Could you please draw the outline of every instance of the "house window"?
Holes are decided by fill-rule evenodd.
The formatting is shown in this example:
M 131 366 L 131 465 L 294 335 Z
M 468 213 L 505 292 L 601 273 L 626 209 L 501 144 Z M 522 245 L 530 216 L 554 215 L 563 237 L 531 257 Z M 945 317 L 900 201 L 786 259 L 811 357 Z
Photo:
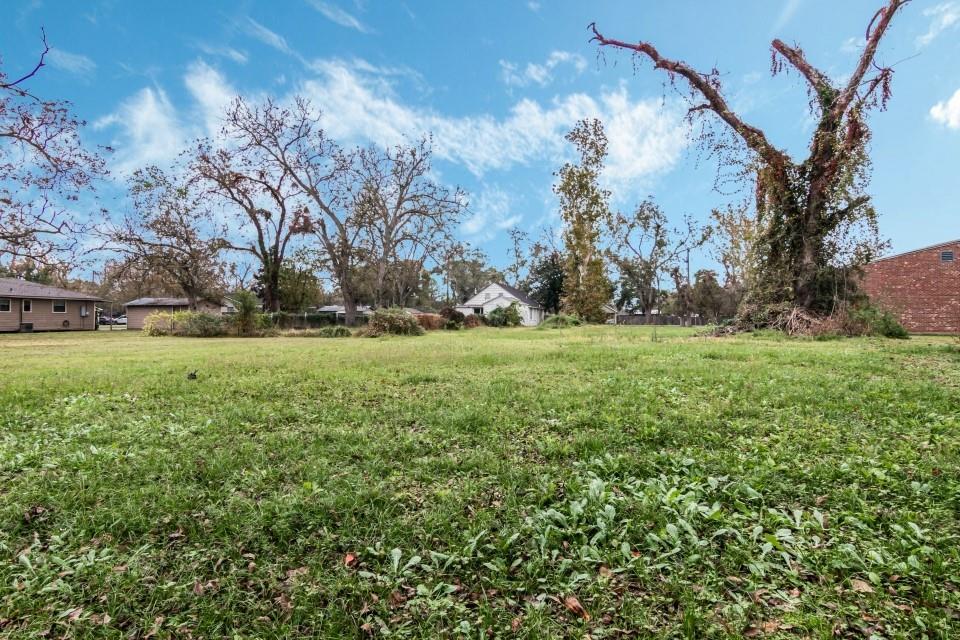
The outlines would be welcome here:
M 0 312 L 10 312 L 11 308 L 11 300 L 8 298 L 0 298 Z
M 52 309 L 53 313 L 66 313 L 66 301 L 59 300 L 55 300 L 52 304 Z
M 32 312 L 32 300 L 28 299 L 22 299 L 22 312 L 27 313 Z
M 941 251 L 941 262 L 945 262 L 945 263 L 954 261 L 954 252 L 951 250 L 947 251 Z
M 474 314 L 477 314 L 482 315 L 483 313 L 483 308 L 481 307 L 475 307 L 474 310 Z

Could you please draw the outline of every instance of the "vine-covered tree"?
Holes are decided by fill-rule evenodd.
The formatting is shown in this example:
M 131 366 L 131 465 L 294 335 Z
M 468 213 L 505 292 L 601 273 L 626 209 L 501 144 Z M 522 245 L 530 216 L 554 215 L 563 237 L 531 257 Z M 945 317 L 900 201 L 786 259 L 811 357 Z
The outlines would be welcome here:
M 33 94 L 26 87 L 30 80 L 45 64 L 45 57 L 50 49 L 43 35 L 44 48 L 34 69 L 11 80 L 0 67 L 0 258 L 29 258 L 38 262 L 54 262 L 60 253 L 76 247 L 84 226 L 74 210 L 80 194 L 91 190 L 95 181 L 106 175 L 104 161 L 99 155 L 84 148 L 79 133 L 85 122 L 73 116 L 69 102 L 44 99 Z
M 834 256 L 844 254 L 853 264 L 866 260 L 877 245 L 875 233 L 876 214 L 865 191 L 869 173 L 867 113 L 874 108 L 884 109 L 891 95 L 892 68 L 875 62 L 878 48 L 896 13 L 910 0 L 890 0 L 874 14 L 867 27 L 863 49 L 854 70 L 840 83 L 813 66 L 800 48 L 775 39 L 772 44 L 773 73 L 792 67 L 808 83 L 811 110 L 816 122 L 807 157 L 797 161 L 770 141 L 766 133 L 734 112 L 723 94 L 720 71 L 701 72 L 681 61 L 665 57 L 650 41 L 632 42 L 606 37 L 594 23 L 591 27 L 593 38 L 600 46 L 629 51 L 664 71 L 672 82 L 681 77 L 690 88 L 690 121 L 711 114 L 714 120 L 702 121 L 706 126 L 719 121 L 737 144 L 732 150 L 727 136 L 714 136 L 706 129 L 703 140 L 725 154 L 723 161 L 733 163 L 755 179 L 755 203 L 759 227 L 756 248 L 759 271 L 748 295 L 750 302 L 764 308 L 795 308 L 811 316 L 831 312 L 837 300 L 852 297 L 852 287 Z
M 559 199 L 561 217 L 564 222 L 565 270 L 563 310 L 591 322 L 603 322 L 606 317 L 603 307 L 612 296 L 612 287 L 607 276 L 602 252 L 599 247 L 602 223 L 610 218 L 609 202 L 610 192 L 599 185 L 599 178 L 607 152 L 608 142 L 599 119 L 581 120 L 565 137 L 576 147 L 580 157 L 579 164 L 567 163 L 556 173 L 559 180 L 553 188 Z

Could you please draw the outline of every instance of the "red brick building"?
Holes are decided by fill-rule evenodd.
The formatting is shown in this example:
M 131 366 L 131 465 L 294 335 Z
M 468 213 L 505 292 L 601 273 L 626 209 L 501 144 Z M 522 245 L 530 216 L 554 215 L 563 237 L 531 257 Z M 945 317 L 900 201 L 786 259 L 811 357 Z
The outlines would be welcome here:
M 960 333 L 960 239 L 876 260 L 866 265 L 863 287 L 873 303 L 894 313 L 908 331 L 919 333 Z

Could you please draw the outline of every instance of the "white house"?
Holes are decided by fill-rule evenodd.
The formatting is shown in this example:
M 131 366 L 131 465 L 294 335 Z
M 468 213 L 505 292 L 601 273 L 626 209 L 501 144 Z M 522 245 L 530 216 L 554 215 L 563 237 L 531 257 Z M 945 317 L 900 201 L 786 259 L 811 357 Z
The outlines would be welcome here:
M 461 305 L 455 308 L 466 315 L 472 314 L 485 315 L 497 308 L 506 307 L 513 303 L 517 303 L 524 326 L 537 326 L 544 318 L 544 310 L 541 305 L 531 298 L 527 294 L 504 283 L 491 283 Z

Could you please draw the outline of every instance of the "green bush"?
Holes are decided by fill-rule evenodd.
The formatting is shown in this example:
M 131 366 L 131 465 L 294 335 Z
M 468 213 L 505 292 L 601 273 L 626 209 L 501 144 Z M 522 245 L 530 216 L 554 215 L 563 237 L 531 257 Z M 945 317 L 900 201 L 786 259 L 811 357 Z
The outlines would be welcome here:
M 399 308 L 391 308 L 387 309 L 379 309 L 373 312 L 366 327 L 360 334 L 369 337 L 377 337 L 385 335 L 400 335 L 417 336 L 422 335 L 426 332 L 414 316 Z
M 564 314 L 558 314 L 547 317 L 543 322 L 541 322 L 538 328 L 547 329 L 558 329 L 577 326 L 581 326 L 582 322 L 578 317 Z
M 897 339 L 905 339 L 909 337 L 906 330 L 893 314 L 888 311 L 872 305 L 866 305 L 854 309 L 849 312 L 849 321 L 853 334 L 879 336 Z
M 259 302 L 254 294 L 248 291 L 238 291 L 233 296 L 233 300 L 235 311 L 231 318 L 236 329 L 238 335 L 252 335 L 256 329 L 264 329 L 270 326 L 270 322 L 266 315 L 258 312 Z
M 161 312 L 150 314 L 145 320 L 143 332 L 149 336 L 212 337 L 227 335 L 227 326 L 222 316 L 209 313 L 190 311 L 182 311 L 173 313 Z
M 325 327 L 306 329 L 297 329 L 285 330 L 279 334 L 285 337 L 304 337 L 327 338 L 339 338 L 350 337 L 354 334 L 347 328 L 342 326 L 323 326 Z
M 514 327 L 519 326 L 522 322 L 518 304 L 515 302 L 506 307 L 500 307 L 495 309 L 485 316 L 487 324 L 494 327 Z

